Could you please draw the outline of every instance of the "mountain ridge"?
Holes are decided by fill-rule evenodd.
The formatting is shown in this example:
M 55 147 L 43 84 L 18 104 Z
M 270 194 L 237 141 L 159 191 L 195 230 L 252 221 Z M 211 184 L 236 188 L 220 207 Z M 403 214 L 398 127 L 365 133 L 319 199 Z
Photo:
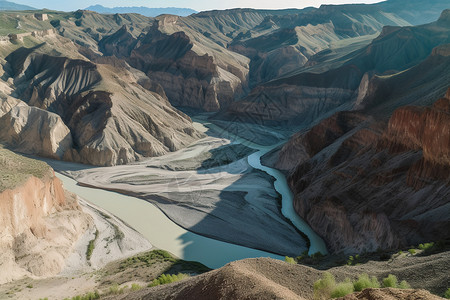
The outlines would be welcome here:
M 182 16 L 186 16 L 197 13 L 195 10 L 188 8 L 169 7 L 153 8 L 143 6 L 137 7 L 139 6 L 119 7 L 106 7 L 98 4 L 96 5 L 92 5 L 84 9 L 87 10 L 94 11 L 99 13 L 106 14 L 114 14 L 118 13 L 122 14 L 127 13 L 138 13 L 148 17 L 155 17 L 164 14 L 168 14 Z
M 0 3 L 0 10 L 36 10 L 36 8 L 26 5 L 19 4 L 12 2 L 4 0 L 1 0 Z

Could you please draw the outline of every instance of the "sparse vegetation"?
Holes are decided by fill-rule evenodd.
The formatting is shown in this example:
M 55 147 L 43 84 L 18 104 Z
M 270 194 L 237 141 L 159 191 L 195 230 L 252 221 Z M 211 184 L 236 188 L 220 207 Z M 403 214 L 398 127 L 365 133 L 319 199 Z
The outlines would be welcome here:
M 354 290 L 357 291 L 361 291 L 366 288 L 378 288 L 380 287 L 380 283 L 379 282 L 375 276 L 373 276 L 369 278 L 368 274 L 364 273 L 360 275 L 359 276 L 357 280 L 353 282 Z
M 346 277 L 345 281 L 336 283 L 334 276 L 330 272 L 325 272 L 322 277 L 314 283 L 314 299 L 318 300 L 342 297 L 355 291 L 361 291 L 367 288 L 379 288 L 380 284 L 376 277 L 370 277 L 366 273 L 359 275 L 357 280 L 353 281 Z M 400 288 L 403 289 L 410 288 L 410 285 L 405 281 L 398 283 L 397 276 L 390 274 L 385 279 L 384 277 L 382 287 Z
M 88 261 L 90 260 L 95 247 L 95 243 L 98 237 L 100 231 L 96 230 L 94 239 L 90 241 L 89 242 L 86 253 L 86 258 Z
M 331 293 L 331 297 L 334 298 L 343 297 L 355 291 L 354 290 L 353 284 L 348 277 L 345 281 L 337 284 L 336 285 Z
M 354 260 L 353 256 L 349 256 L 348 260 L 347 261 L 347 265 L 352 265 L 353 264 L 353 260 Z
M 90 292 L 86 294 L 82 295 L 78 295 L 71 298 L 66 298 L 63 300 L 91 300 L 100 299 L 100 295 L 98 291 L 94 291 L 96 292 Z
M 308 256 L 308 252 L 307 250 L 305 251 L 300 255 L 296 257 L 296 260 L 299 261 L 304 259 L 305 258 L 310 257 Z
M 121 241 L 125 237 L 123 232 L 121 231 L 117 225 L 113 224 L 112 223 L 114 230 L 114 239 L 117 240 Z
M 412 255 L 416 254 L 416 249 L 411 248 L 411 249 L 408 250 L 408 252 Z
M 210 269 L 200 263 L 191 261 L 186 261 L 175 258 L 168 252 L 164 250 L 153 250 L 146 253 L 131 257 L 121 262 L 119 268 L 121 271 L 133 265 L 137 264 L 141 264 L 144 266 L 150 266 L 157 262 L 168 262 L 172 264 L 172 266 L 176 266 L 180 267 L 185 270 L 189 270 L 198 274 L 210 271 Z
M 450 288 L 448 288 L 444 294 L 444 298 L 449 299 L 450 299 Z
M 360 256 L 361 255 L 357 254 L 354 256 L 349 256 L 348 260 L 347 261 L 347 265 L 355 265 L 359 264 Z
M 402 281 L 401 281 L 397 287 L 397 288 L 404 289 L 409 289 L 412 287 L 404 280 Z
M 42 178 L 46 176 L 51 174 L 51 170 L 49 166 L 45 163 L 37 160 L 34 160 L 18 154 L 16 154 L 4 148 L 0 144 L 0 192 L 1 192 L 7 189 L 12 189 L 24 183 L 32 176 L 39 178 Z
M 384 278 L 382 282 L 383 282 L 383 287 L 387 287 L 396 288 L 397 286 L 397 277 L 395 275 L 389 274 L 388 277 Z
M 285 262 L 291 264 L 297 264 L 296 260 L 295 259 L 291 257 L 285 256 Z
M 325 272 L 322 277 L 321 279 L 317 280 L 314 284 L 314 299 L 320 300 L 325 299 L 329 299 L 330 296 L 332 292 L 336 285 L 335 279 L 333 275 L 329 272 Z
M 28 284 L 26 287 L 30 289 L 34 287 L 33 286 L 32 284 Z
M 115 284 L 113 284 L 110 288 L 107 294 L 117 295 L 118 294 L 123 294 L 126 289 L 128 289 L 128 286 L 125 286 L 121 288 L 120 287 L 117 283 Z
M 137 291 L 143 288 L 141 285 L 135 283 L 134 282 L 131 286 L 130 290 L 133 291 Z
M 179 281 L 184 279 L 190 277 L 190 275 L 182 273 L 177 273 L 179 274 L 163 274 L 161 275 L 157 278 L 152 281 L 148 286 L 151 287 L 170 283 Z
M 434 242 L 430 242 L 430 243 L 419 244 L 418 248 L 421 250 L 425 250 L 424 251 L 429 249 L 433 247 L 434 246 Z

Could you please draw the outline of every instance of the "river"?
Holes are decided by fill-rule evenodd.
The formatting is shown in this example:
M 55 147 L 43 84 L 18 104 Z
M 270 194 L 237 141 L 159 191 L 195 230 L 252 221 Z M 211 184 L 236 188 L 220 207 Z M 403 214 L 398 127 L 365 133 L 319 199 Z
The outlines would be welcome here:
M 279 144 L 268 146 L 264 146 L 235 135 L 216 125 L 200 119 L 194 119 L 197 121 L 196 128 L 201 131 L 206 132 L 206 129 L 210 129 L 216 132 L 222 137 L 224 135 L 235 143 L 239 143 L 258 151 L 248 156 L 248 163 L 254 168 L 265 172 L 275 178 L 274 187 L 277 192 L 282 195 L 282 207 L 281 211 L 284 216 L 285 217 L 290 220 L 295 227 L 306 235 L 310 241 L 310 248 L 308 252 L 309 255 L 319 252 L 323 254 L 328 254 L 325 243 L 322 238 L 315 233 L 312 229 L 295 211 L 293 203 L 294 197 L 292 192 L 283 173 L 278 170 L 265 166 L 261 165 L 261 157 L 280 145 Z
M 179 226 L 169 219 L 164 213 L 151 203 L 137 198 L 109 191 L 79 186 L 76 181 L 61 174 L 56 175 L 62 180 L 66 189 L 78 195 L 88 201 L 114 214 L 143 235 L 157 248 L 164 249 L 183 259 L 188 260 L 198 261 L 212 268 L 219 268 L 229 262 L 245 258 L 260 257 L 269 257 L 277 259 L 284 259 L 281 256 L 258 250 L 220 241 L 193 233 Z M 327 253 L 324 242 L 295 212 L 292 204 L 293 196 L 288 186 L 285 176 L 277 170 L 261 165 L 260 157 L 278 145 L 262 146 L 228 133 L 233 143 L 241 143 L 258 151 L 248 157 L 248 163 L 254 168 L 264 171 L 275 178 L 275 188 L 282 196 L 282 214 L 292 222 L 298 229 L 306 234 L 310 240 L 311 245 L 309 251 L 309 255 L 318 252 Z M 195 123 L 197 128 L 203 131 L 212 130 L 220 130 L 220 128 L 208 122 Z

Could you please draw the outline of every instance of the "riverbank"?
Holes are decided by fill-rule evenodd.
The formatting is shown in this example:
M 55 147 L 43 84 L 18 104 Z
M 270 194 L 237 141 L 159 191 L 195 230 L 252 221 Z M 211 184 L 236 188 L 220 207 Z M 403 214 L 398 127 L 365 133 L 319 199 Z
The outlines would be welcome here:
M 231 261 L 237 260 L 250 257 L 269 257 L 277 259 L 282 259 L 282 257 L 277 255 L 208 238 L 188 231 L 177 225 L 165 216 L 163 212 L 155 206 L 141 199 L 105 190 L 89 188 L 77 185 L 76 181 L 64 175 L 58 174 L 57 176 L 62 180 L 66 189 L 78 195 L 113 214 L 136 230 L 152 243 L 153 246 L 160 249 L 164 249 L 182 259 L 192 261 L 198 261 L 211 268 L 218 268 Z

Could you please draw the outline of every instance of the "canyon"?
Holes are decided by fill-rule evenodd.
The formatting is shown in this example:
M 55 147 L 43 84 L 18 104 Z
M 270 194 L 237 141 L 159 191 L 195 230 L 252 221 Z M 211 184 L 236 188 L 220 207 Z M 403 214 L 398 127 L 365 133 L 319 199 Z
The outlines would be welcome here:
M 48 10 L 0 11 L 0 227 L 0 297 L 21 299 L 46 298 L 63 299 L 98 289 L 99 297 L 107 299 L 177 299 L 240 298 L 314 299 L 314 284 L 327 270 L 340 281 L 352 280 L 364 272 L 380 280 L 390 273 L 408 281 L 413 289 L 369 289 L 346 295 L 344 299 L 437 299 L 447 291 L 450 212 L 450 12 L 447 1 L 390 0 L 373 4 L 324 5 L 299 9 L 235 9 L 194 12 L 180 16 L 166 14 L 150 17 L 135 13 L 100 13 L 89 10 L 63 12 Z M 185 271 L 191 277 L 172 284 L 146 288 L 161 276 Z

